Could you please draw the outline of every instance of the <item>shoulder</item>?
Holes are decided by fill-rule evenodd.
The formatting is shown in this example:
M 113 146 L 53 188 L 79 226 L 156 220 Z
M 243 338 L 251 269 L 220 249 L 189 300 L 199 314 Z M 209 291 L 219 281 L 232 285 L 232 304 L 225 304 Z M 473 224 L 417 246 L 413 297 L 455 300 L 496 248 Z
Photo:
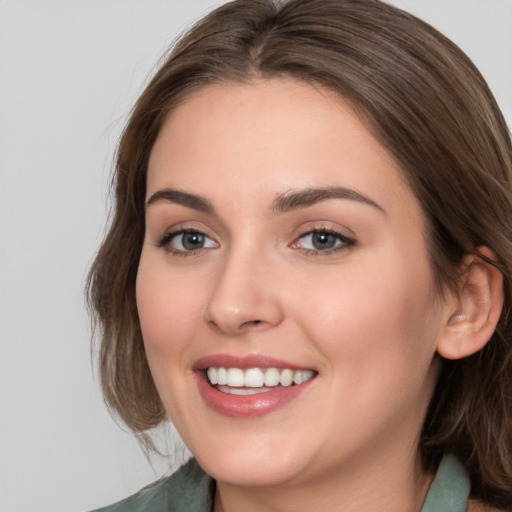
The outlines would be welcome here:
M 169 477 L 160 480 L 144 488 L 137 493 L 115 504 L 93 511 L 94 512 L 171 512 L 175 511 L 186 512 L 210 512 L 215 483 L 212 478 L 205 474 L 193 458 L 179 470 Z
M 173 477 L 172 476 L 160 480 L 147 486 L 139 491 L 135 494 L 119 502 L 93 511 L 94 512 L 136 512 L 134 511 L 159 512 L 165 510 L 165 503 L 168 492 L 168 488 Z

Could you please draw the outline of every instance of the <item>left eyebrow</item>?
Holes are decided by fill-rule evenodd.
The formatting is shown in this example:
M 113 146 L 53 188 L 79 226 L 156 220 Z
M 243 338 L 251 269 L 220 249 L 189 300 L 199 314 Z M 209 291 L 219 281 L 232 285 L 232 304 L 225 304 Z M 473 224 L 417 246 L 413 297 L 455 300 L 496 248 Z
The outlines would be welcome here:
M 151 197 L 150 197 L 146 204 L 146 208 L 154 204 L 162 201 L 177 204 L 206 213 L 215 214 L 214 208 L 211 202 L 207 199 L 197 195 L 175 189 L 167 188 L 156 191 Z
M 279 195 L 272 205 L 272 211 L 282 213 L 298 209 L 309 207 L 321 202 L 333 199 L 338 199 L 351 200 L 371 206 L 377 209 L 385 215 L 387 214 L 383 207 L 370 198 L 353 189 L 335 186 L 337 187 L 309 188 L 296 191 L 290 191 Z

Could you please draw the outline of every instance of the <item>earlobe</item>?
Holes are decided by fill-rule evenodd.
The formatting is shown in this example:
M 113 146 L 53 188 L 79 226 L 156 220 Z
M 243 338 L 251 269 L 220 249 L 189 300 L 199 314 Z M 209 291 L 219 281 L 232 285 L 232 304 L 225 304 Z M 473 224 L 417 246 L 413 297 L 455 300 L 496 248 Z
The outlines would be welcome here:
M 448 316 L 448 320 L 438 341 L 437 351 L 443 357 L 449 359 L 458 359 L 469 356 L 483 348 L 492 336 L 500 317 L 504 301 L 502 272 L 491 262 L 496 261 L 494 253 L 488 247 L 479 247 L 476 253 L 465 258 L 463 264 L 463 273 L 455 297 L 453 309 Z

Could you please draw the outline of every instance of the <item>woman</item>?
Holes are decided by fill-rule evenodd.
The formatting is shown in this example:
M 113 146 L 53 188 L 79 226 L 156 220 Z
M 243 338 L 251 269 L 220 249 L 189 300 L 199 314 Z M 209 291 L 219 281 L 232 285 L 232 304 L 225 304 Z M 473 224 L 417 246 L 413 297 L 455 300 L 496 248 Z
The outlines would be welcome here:
M 510 316 L 512 265 L 512 146 L 506 124 L 483 78 L 464 54 L 437 31 L 412 16 L 376 0 L 237 0 L 211 13 L 180 41 L 139 99 L 121 141 L 115 178 L 116 204 L 112 224 L 90 273 L 90 300 L 103 331 L 100 360 L 105 399 L 128 426 L 150 444 L 147 431 L 170 418 L 195 458 L 175 475 L 106 510 L 189 511 L 384 510 L 433 511 L 512 509 L 512 329 Z

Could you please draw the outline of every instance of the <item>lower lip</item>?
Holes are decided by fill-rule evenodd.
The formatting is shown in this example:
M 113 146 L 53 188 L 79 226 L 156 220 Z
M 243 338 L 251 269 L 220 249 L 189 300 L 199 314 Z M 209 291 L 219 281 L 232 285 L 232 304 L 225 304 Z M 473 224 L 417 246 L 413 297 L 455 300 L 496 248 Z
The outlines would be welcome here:
M 278 409 L 284 406 L 295 399 L 307 389 L 314 378 L 302 384 L 251 395 L 234 395 L 222 392 L 211 386 L 202 372 L 198 372 L 197 375 L 200 394 L 208 406 L 216 412 L 225 416 L 243 418 L 251 418 L 265 415 Z

